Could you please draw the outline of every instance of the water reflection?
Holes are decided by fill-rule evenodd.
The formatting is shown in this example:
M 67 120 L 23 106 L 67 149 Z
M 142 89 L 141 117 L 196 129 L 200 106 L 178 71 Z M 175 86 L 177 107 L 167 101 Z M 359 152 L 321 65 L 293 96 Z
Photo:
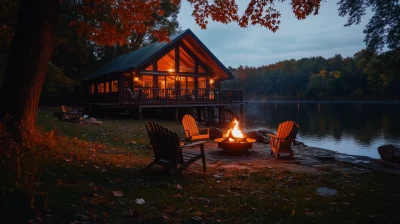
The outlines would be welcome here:
M 282 102 L 278 103 L 250 103 L 246 105 L 244 109 L 245 125 L 246 129 L 258 129 L 263 128 L 271 129 L 275 131 L 280 123 L 286 120 L 293 120 L 301 126 L 298 135 L 298 139 L 305 142 L 309 146 L 321 147 L 349 154 L 365 155 L 378 158 L 377 147 L 383 144 L 393 143 L 394 144 L 400 144 L 400 129 L 397 124 L 400 124 L 400 104 L 366 103 L 313 103 Z M 238 113 L 238 108 L 234 107 L 233 110 Z

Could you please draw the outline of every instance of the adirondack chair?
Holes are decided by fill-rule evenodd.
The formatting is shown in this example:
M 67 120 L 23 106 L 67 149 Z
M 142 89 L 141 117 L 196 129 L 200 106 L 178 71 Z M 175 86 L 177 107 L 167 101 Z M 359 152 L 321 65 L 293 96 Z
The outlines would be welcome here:
M 204 141 L 186 145 L 180 145 L 180 142 L 178 134 L 164 127 L 157 123 L 153 122 L 146 122 L 146 130 L 152 146 L 154 153 L 154 160 L 142 170 L 146 170 L 156 164 L 163 166 L 166 169 L 178 172 L 179 173 L 191 164 L 197 160 L 201 158 L 204 172 L 206 172 L 206 164 L 204 150 Z M 200 150 L 200 153 L 189 152 L 185 152 L 184 148 L 194 146 L 199 146 Z
M 193 141 L 191 140 L 209 139 L 209 128 L 203 128 L 199 129 L 197 126 L 195 119 L 191 116 L 187 114 L 183 116 L 182 123 L 184 128 L 185 136 L 186 140 L 187 139 L 191 142 Z M 200 132 L 201 131 L 204 133 L 200 134 Z
M 62 106 L 62 112 L 56 112 L 55 111 L 54 116 L 57 116 L 59 120 L 64 121 L 69 121 L 78 122 L 81 116 L 82 116 L 81 113 L 73 112 L 71 107 L 67 107 L 63 105 Z
M 271 155 L 274 154 L 276 158 L 279 158 L 279 154 L 282 153 L 288 153 L 290 154 L 292 158 L 294 158 L 293 151 L 291 148 L 291 146 L 296 137 L 299 126 L 295 123 L 292 121 L 285 121 L 278 126 L 278 130 L 276 135 L 274 135 L 270 134 L 271 139 L 270 140 L 271 151 Z

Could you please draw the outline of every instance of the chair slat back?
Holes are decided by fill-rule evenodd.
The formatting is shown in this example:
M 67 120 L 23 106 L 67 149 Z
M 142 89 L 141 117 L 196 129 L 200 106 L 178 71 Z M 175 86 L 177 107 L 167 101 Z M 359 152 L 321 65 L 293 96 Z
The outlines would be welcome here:
M 146 122 L 146 130 L 152 146 L 154 153 L 155 159 L 159 159 L 168 161 L 176 163 L 179 159 L 178 154 L 178 148 L 180 143 L 178 134 L 166 128 L 155 122 Z
M 182 125 L 183 123 L 184 130 L 188 130 L 190 131 L 190 135 L 193 136 L 198 135 L 200 134 L 195 120 L 191 115 L 185 114 L 182 120 Z M 185 136 L 188 137 L 189 137 L 189 133 L 186 131 L 185 132 Z
M 290 141 L 294 140 L 297 134 L 299 127 L 297 124 L 292 121 L 285 121 L 278 126 L 277 137 L 280 138 L 289 138 Z

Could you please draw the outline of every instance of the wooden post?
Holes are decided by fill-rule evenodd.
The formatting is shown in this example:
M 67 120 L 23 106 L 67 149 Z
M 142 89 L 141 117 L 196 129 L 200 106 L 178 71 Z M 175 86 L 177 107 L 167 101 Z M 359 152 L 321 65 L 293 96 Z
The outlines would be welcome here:
M 240 104 L 240 123 L 242 130 L 244 127 L 243 112 L 243 104 Z
M 140 119 L 142 119 L 142 110 L 140 106 L 138 108 L 138 114 L 139 112 L 138 117 Z
M 176 122 L 179 122 L 179 110 L 178 109 L 180 108 L 176 107 L 175 110 L 175 118 Z

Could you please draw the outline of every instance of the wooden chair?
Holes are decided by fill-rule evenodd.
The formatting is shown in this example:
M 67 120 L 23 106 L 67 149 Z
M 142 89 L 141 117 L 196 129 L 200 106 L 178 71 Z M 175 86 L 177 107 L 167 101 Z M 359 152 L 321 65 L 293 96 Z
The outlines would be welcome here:
M 79 113 L 73 112 L 71 107 L 67 107 L 63 105 L 62 106 L 62 112 L 55 112 L 54 115 L 58 117 L 58 120 L 63 121 L 70 121 L 77 122 L 79 121 L 81 116 L 82 116 L 82 113 Z
M 190 140 L 191 143 L 193 141 L 191 140 L 209 139 L 209 128 L 203 128 L 199 129 L 197 126 L 195 119 L 191 116 L 187 114 L 183 116 L 182 122 L 184 129 L 185 134 L 185 138 Z M 200 134 L 200 131 L 204 133 Z
M 206 172 L 206 165 L 204 149 L 204 142 L 197 142 L 192 144 L 184 145 L 180 145 L 180 142 L 178 134 L 164 127 L 157 123 L 153 122 L 146 122 L 146 130 L 152 146 L 154 153 L 154 160 L 142 170 L 146 170 L 156 164 L 163 166 L 166 169 L 176 171 L 180 173 L 181 171 L 197 160 L 201 158 L 204 172 Z M 200 153 L 189 152 L 185 152 L 183 149 L 184 147 L 200 146 Z
M 288 153 L 290 154 L 292 158 L 294 158 L 293 151 L 291 148 L 291 146 L 296 137 L 299 127 L 297 124 L 292 121 L 285 121 L 278 126 L 278 130 L 276 135 L 274 135 L 270 134 L 271 139 L 270 140 L 271 151 L 271 155 L 274 154 L 276 158 L 279 158 L 279 154 L 282 153 Z

